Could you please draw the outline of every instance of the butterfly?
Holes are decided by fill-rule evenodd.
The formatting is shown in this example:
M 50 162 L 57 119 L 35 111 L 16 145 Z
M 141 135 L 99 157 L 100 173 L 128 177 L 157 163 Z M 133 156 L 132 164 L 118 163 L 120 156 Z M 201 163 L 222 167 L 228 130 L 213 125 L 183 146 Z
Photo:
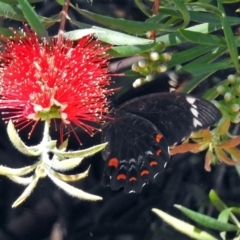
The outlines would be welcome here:
M 108 144 L 102 152 L 102 156 L 105 161 L 105 165 L 102 182 L 106 186 L 110 186 L 113 190 L 117 190 L 123 187 L 125 193 L 129 193 L 133 192 L 137 193 L 141 192 L 143 186 L 154 178 L 158 174 L 164 171 L 166 165 L 170 158 L 169 147 L 181 142 L 191 135 L 192 132 L 195 132 L 213 125 L 221 119 L 221 112 L 209 101 L 189 95 L 172 91 L 168 92 L 154 93 L 134 98 L 123 103 L 111 110 L 109 116 L 112 120 L 105 124 L 102 130 L 102 142 L 108 142 Z

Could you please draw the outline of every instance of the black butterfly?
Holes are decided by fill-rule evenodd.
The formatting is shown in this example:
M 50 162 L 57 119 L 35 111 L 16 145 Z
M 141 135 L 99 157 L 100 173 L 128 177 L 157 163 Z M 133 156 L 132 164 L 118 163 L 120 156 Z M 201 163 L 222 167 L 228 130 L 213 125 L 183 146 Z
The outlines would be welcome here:
M 124 192 L 140 192 L 143 186 L 157 175 L 163 171 L 170 157 L 169 152 L 169 147 L 182 141 L 191 135 L 191 133 L 208 127 L 220 120 L 221 114 L 217 108 L 211 103 L 205 100 L 184 94 L 174 92 L 172 93 L 155 93 L 135 98 L 131 100 L 127 101 L 111 111 L 110 116 L 113 120 L 108 123 L 103 127 L 102 134 L 102 142 L 108 142 L 107 146 L 102 153 L 103 158 L 106 162 L 102 181 L 104 185 L 110 185 L 114 191 L 124 186 Z

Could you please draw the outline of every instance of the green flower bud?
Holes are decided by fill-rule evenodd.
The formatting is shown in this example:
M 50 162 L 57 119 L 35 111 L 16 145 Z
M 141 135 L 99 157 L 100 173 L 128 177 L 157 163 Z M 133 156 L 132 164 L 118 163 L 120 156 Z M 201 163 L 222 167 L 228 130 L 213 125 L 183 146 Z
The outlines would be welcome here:
M 161 65 L 157 67 L 157 71 L 161 73 L 167 71 L 167 66 L 165 64 L 161 64 Z
M 141 78 L 139 78 L 135 80 L 132 85 L 134 89 L 135 88 L 140 87 L 144 82 L 145 79 Z
M 231 108 L 231 112 L 235 113 L 239 111 L 240 107 L 239 104 L 232 104 L 230 110 Z
M 146 59 L 141 59 L 143 60 L 138 61 L 138 65 L 141 69 L 142 68 L 148 67 L 146 66 L 148 65 Z
M 155 75 L 154 74 L 150 74 L 146 76 L 146 81 L 149 82 L 154 80 L 155 79 Z
M 235 88 L 237 94 L 240 94 L 240 85 L 237 85 Z
M 169 61 L 172 59 L 172 55 L 169 53 L 163 53 L 162 55 L 164 60 L 168 62 Z
M 150 58 L 152 61 L 156 61 L 159 60 L 160 57 L 158 52 L 151 52 L 150 54 Z
M 230 102 L 231 101 L 233 97 L 231 93 L 229 92 L 227 92 L 226 94 L 225 92 L 224 99 L 226 102 Z
M 217 90 L 217 93 L 222 94 L 224 93 L 225 89 L 223 85 L 219 85 L 216 90 Z
M 132 66 L 132 70 L 136 72 L 140 71 L 139 70 L 139 67 L 137 63 L 133 63 Z
M 234 83 L 236 79 L 236 76 L 231 74 L 232 75 L 228 75 L 227 79 L 229 81 L 227 82 Z

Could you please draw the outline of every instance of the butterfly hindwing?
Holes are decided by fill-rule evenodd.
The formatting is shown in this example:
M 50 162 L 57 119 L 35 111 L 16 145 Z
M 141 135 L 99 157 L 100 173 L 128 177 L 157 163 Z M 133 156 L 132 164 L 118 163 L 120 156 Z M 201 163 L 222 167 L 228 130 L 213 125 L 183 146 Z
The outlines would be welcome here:
M 123 186 L 125 192 L 140 192 L 144 184 L 148 182 L 158 173 L 163 171 L 166 163 L 169 159 L 168 144 L 165 138 L 156 126 L 146 119 L 140 116 L 120 110 L 113 113 L 114 120 L 109 123 L 103 129 L 102 142 L 108 142 L 107 146 L 103 151 L 102 155 L 106 163 L 103 179 L 103 185 L 110 185 L 112 189 L 116 190 Z

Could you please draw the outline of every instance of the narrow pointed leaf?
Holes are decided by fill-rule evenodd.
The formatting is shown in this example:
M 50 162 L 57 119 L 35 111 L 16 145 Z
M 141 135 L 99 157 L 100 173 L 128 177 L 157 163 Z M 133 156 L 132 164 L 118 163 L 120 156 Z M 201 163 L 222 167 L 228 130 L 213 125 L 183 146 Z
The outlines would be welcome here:
M 105 42 L 116 45 L 144 45 L 153 43 L 153 40 L 148 39 L 144 38 L 137 37 L 127 34 L 111 30 L 94 26 L 93 25 L 93 30 L 97 30 L 96 31 L 94 35 L 99 39 Z
M 143 53 L 143 52 L 148 51 L 157 45 L 155 44 L 157 43 L 153 43 L 153 44 L 144 45 L 130 46 L 120 46 L 112 47 L 108 52 L 108 54 L 112 57 L 123 57 L 130 56 Z
M 13 5 L 17 5 L 18 4 L 18 0 L 1 0 L 1 2 L 3 2 Z M 34 3 L 43 2 L 46 0 L 28 0 L 29 3 Z
M 238 231 L 239 229 L 238 227 L 234 225 L 229 223 L 225 223 L 220 221 L 216 219 L 205 215 L 191 210 L 182 206 L 178 205 L 173 205 L 177 208 L 185 215 L 191 219 L 195 222 L 205 227 L 217 230 L 218 231 Z
M 234 165 L 240 164 L 240 159 L 236 160 L 238 161 L 233 161 L 232 159 L 228 157 L 226 153 L 220 148 L 216 147 L 215 150 L 215 152 L 220 161 L 221 161 L 229 165 L 235 166 Z
M 6 3 L 0 2 L 0 16 L 6 18 L 7 18 L 18 21 L 25 21 L 25 18 L 20 9 L 14 6 L 12 6 Z
M 79 29 L 63 33 L 63 36 L 68 39 L 76 41 L 74 40 L 76 40 L 80 39 L 85 36 L 94 34 L 100 31 L 101 30 L 99 30 L 92 28 L 88 28 L 86 29 Z
M 88 157 L 100 151 L 106 147 L 107 143 L 102 143 L 104 144 L 101 144 L 91 147 L 87 149 L 81 150 L 76 151 L 62 152 L 57 149 L 54 149 L 52 152 L 61 158 L 65 159 L 66 158 L 81 158 Z
M 226 40 L 225 42 L 224 38 L 215 36 L 215 35 L 200 33 L 201 32 L 196 32 L 180 29 L 179 30 L 179 31 L 183 37 L 187 39 L 189 41 L 194 43 L 210 45 L 221 45 L 225 46 L 226 44 Z
M 151 23 L 136 21 L 121 19 L 114 18 L 97 14 L 84 10 L 78 8 L 71 4 L 69 5 L 79 13 L 89 19 L 103 25 L 113 29 L 119 30 L 133 34 L 143 34 L 148 31 L 155 30 L 169 30 L 171 26 L 172 25 L 165 24 L 161 24 Z
M 12 208 L 15 208 L 16 207 L 26 200 L 30 195 L 36 186 L 39 179 L 37 176 L 35 176 L 32 182 L 26 187 L 24 191 L 18 199 L 13 203 Z
M 231 26 L 229 22 L 228 17 L 225 15 L 224 10 L 222 3 L 222 0 L 218 0 L 218 8 L 222 11 L 222 15 L 221 20 L 224 34 L 227 44 L 230 54 L 233 64 L 236 69 L 237 72 L 239 72 L 239 67 L 238 54 L 238 50 L 235 38 L 232 31 Z
M 11 120 L 8 123 L 7 128 L 7 132 L 9 137 L 11 141 L 14 146 L 15 147 L 21 152 L 26 155 L 31 156 L 38 156 L 39 154 L 38 152 L 34 151 L 30 148 L 26 146 L 20 138 Z
M 32 7 L 27 0 L 18 0 L 19 4 L 24 15 L 31 27 L 32 27 L 39 37 L 48 37 L 48 34 L 43 25 L 39 19 L 37 14 L 36 13 L 33 9 Z
M 79 174 L 75 174 L 69 175 L 59 173 L 52 170 L 51 173 L 53 176 L 61 180 L 69 182 L 72 182 L 80 180 L 88 176 L 88 174 L 90 167 L 84 172 Z
M 33 176 L 29 177 L 21 177 L 12 175 L 8 175 L 7 177 L 14 182 L 19 183 L 17 184 L 25 185 L 25 186 L 30 184 L 33 180 Z
M 185 3 L 184 3 L 181 1 L 177 0 L 173 0 L 174 3 L 177 7 L 180 12 L 181 12 L 183 20 L 184 21 L 182 27 L 180 28 L 186 28 L 188 25 L 190 21 L 190 17 L 188 9 L 186 7 Z
M 236 146 L 240 144 L 240 136 L 238 136 L 225 142 L 219 145 L 218 146 L 222 148 L 231 148 Z
M 209 193 L 209 197 L 211 202 L 216 208 L 219 211 L 221 211 L 227 208 L 228 208 L 226 204 L 220 199 L 215 190 L 211 190 Z
M 36 167 L 38 163 L 25 167 L 21 168 L 11 168 L 0 165 L 0 175 L 8 175 L 23 176 L 33 171 Z
M 60 160 L 50 160 L 48 161 L 48 165 L 55 170 L 60 171 L 66 171 L 71 170 L 78 166 L 82 161 L 85 158 L 81 158 L 77 157 L 78 158 L 72 158 L 64 160 L 58 161 Z
M 80 199 L 94 201 L 98 200 L 102 200 L 102 197 L 95 195 L 90 194 L 85 192 L 70 185 L 62 181 L 55 177 L 50 173 L 48 173 L 48 177 L 59 187 L 68 194 L 74 197 L 76 197 Z
M 154 208 L 153 207 L 152 211 L 157 214 L 157 215 L 171 226 L 180 232 L 188 236 L 192 239 L 201 240 L 217 240 L 217 239 L 206 232 L 203 231 L 199 229 L 194 226 L 189 224 L 174 217 L 158 209 Z

